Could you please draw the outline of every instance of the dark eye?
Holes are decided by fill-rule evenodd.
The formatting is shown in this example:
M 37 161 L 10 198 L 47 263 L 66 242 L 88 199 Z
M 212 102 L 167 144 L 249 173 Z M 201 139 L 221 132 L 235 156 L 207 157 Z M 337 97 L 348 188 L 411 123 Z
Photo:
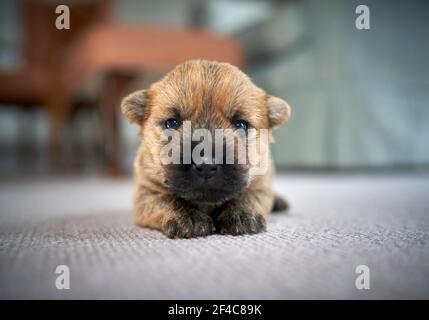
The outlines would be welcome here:
M 240 129 L 247 130 L 249 127 L 249 125 L 247 121 L 243 120 L 236 120 L 234 123 L 234 125 L 236 129 Z
M 173 119 L 169 119 L 164 122 L 164 125 L 166 129 L 177 129 L 180 125 L 180 124 L 179 120 L 172 118 Z

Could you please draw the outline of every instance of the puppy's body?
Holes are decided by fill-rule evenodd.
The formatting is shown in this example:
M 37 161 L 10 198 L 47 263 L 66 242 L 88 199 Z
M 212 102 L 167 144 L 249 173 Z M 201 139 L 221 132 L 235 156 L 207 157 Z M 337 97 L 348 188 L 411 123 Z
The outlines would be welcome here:
M 210 165 L 208 172 L 205 165 L 188 164 L 177 164 L 163 165 L 160 160 L 161 149 L 165 146 L 166 142 L 161 141 L 160 136 L 167 119 L 174 119 L 176 124 L 189 120 L 193 128 L 204 128 L 213 133 L 218 129 L 234 129 L 234 123 L 244 124 L 257 130 L 268 129 L 271 135 L 271 129 L 286 120 L 290 114 L 289 106 L 281 99 L 270 96 L 251 82 L 249 78 L 236 68 L 228 64 L 198 60 L 190 61 L 178 66 L 161 80 L 148 89 L 135 92 L 124 99 L 121 107 L 124 114 L 132 121 L 140 125 L 141 144 L 134 162 L 135 187 L 134 196 L 134 214 L 136 223 L 141 226 L 161 230 L 168 236 L 174 238 L 206 236 L 215 232 L 234 235 L 256 233 L 266 229 L 265 218 L 273 209 L 283 209 L 286 203 L 275 197 L 271 188 L 271 182 L 274 170 L 271 161 L 264 175 L 251 174 L 251 164 L 238 164 Z M 181 132 L 180 126 L 176 129 Z

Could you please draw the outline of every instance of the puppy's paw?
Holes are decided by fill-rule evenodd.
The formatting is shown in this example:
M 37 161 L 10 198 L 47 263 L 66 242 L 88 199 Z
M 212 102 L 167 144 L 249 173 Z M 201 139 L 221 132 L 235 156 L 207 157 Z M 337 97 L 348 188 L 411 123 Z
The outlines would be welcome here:
M 260 214 L 250 213 L 244 210 L 237 208 L 231 207 L 225 209 L 219 216 L 216 222 L 217 227 L 218 231 L 222 234 L 238 235 L 249 234 L 254 234 L 266 231 L 266 222 L 264 217 Z
M 212 219 L 209 215 L 201 213 L 191 213 L 187 215 L 185 214 L 178 214 L 171 218 L 166 221 L 163 225 L 162 230 L 165 235 L 170 238 L 187 238 L 202 237 L 207 236 L 215 232 L 215 227 Z

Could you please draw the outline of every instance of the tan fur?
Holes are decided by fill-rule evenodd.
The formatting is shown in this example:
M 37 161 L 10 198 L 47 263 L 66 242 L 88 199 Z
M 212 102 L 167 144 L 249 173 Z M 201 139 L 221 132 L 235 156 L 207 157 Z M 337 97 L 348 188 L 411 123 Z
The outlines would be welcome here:
M 182 119 L 191 120 L 193 128 L 203 127 L 213 130 L 217 128 L 233 128 L 231 120 L 235 115 L 245 119 L 256 129 L 270 129 L 286 121 L 290 114 L 290 109 L 286 102 L 278 98 L 270 96 L 254 85 L 244 73 L 229 64 L 199 60 L 195 60 L 179 65 L 162 79 L 145 90 L 135 92 L 124 99 L 121 106 L 122 111 L 131 121 L 139 124 L 141 143 L 134 164 L 135 189 L 134 194 L 134 215 L 136 223 L 141 226 L 160 230 L 172 237 L 185 237 L 207 235 L 215 231 L 211 221 L 207 221 L 207 228 L 202 224 L 197 234 L 191 230 L 198 220 L 205 221 L 208 209 L 192 206 L 172 195 L 165 181 L 165 171 L 159 159 L 162 146 L 160 135 L 163 128 L 160 124 L 167 119 L 178 116 Z M 262 223 L 259 217 L 269 215 L 273 207 L 274 197 L 271 187 L 273 168 L 271 164 L 267 174 L 260 176 L 249 176 L 247 188 L 225 204 L 218 218 L 220 222 L 220 232 L 233 234 L 252 233 L 254 224 Z M 234 231 L 234 227 L 222 228 L 222 218 L 231 224 L 232 219 L 250 224 L 248 231 Z

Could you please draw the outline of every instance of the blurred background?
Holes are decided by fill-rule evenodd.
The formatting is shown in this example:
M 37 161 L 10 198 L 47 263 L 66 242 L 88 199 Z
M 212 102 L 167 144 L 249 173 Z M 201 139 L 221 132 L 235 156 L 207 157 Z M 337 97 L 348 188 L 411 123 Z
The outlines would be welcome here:
M 238 66 L 251 76 L 256 84 L 289 102 L 293 111 L 290 122 L 276 131 L 273 155 L 279 169 L 355 169 L 372 170 L 395 169 L 426 169 L 429 164 L 429 25 L 427 1 L 364 0 L 370 11 L 370 30 L 357 30 L 355 8 L 363 1 L 320 0 L 201 0 L 47 1 L 0 0 L 0 175 L 4 177 L 58 173 L 93 173 L 107 175 L 130 174 L 134 154 L 138 144 L 137 127 L 129 125 L 119 112 L 119 101 L 125 94 L 138 88 L 144 88 L 161 77 L 175 65 L 188 59 L 202 58 L 229 62 Z M 54 9 L 62 3 L 70 7 L 70 29 L 58 30 L 54 23 L 59 15 Z

